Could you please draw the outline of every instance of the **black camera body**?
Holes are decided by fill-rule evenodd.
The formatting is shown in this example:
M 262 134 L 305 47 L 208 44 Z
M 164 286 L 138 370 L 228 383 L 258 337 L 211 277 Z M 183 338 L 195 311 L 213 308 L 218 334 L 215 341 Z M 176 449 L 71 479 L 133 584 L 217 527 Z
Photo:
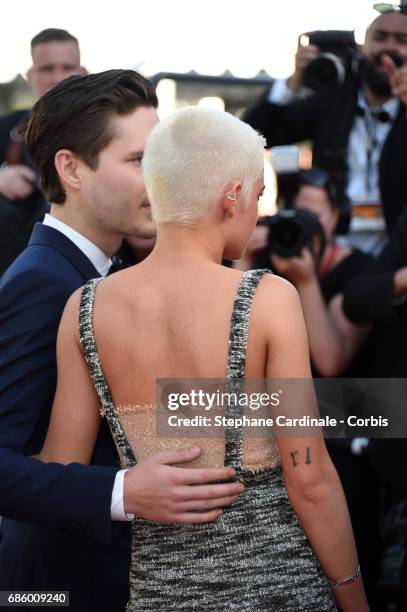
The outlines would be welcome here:
M 305 247 L 309 248 L 318 259 L 325 249 L 326 242 L 323 230 L 316 215 L 313 214 L 307 210 L 299 208 L 284 208 L 274 215 L 266 219 L 266 223 L 269 228 L 268 245 L 268 251 L 285 258 L 297 257 L 301 255 L 301 251 Z M 318 237 L 318 253 L 314 253 L 315 247 L 315 238 Z
M 358 50 L 353 31 L 341 30 L 318 30 L 309 35 L 309 44 L 316 45 L 320 50 L 319 56 L 308 65 L 304 72 L 303 82 L 305 87 L 315 91 L 321 91 L 331 89 L 344 83 L 359 73 L 360 62 L 362 56 Z

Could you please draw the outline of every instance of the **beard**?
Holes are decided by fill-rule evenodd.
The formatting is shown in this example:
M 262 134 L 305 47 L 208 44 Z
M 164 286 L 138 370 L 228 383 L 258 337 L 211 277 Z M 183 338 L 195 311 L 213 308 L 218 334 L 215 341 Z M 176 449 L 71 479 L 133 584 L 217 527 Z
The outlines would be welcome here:
M 391 57 L 397 67 L 402 66 L 404 62 L 400 55 L 394 52 L 382 52 L 382 53 L 369 57 L 364 58 L 362 62 L 360 72 L 362 80 L 374 94 L 384 97 L 391 97 L 392 93 L 392 90 L 388 75 L 381 67 L 381 62 L 383 55 L 387 55 Z

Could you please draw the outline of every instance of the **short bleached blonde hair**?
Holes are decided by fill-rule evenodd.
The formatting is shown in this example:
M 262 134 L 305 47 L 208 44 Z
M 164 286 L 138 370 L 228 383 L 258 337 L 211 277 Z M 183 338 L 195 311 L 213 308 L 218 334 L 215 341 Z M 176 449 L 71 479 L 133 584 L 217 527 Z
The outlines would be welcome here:
M 222 195 L 226 187 L 235 181 L 242 181 L 241 198 L 243 205 L 247 204 L 252 194 L 254 183 L 263 175 L 265 139 L 248 125 L 226 112 L 204 107 L 187 107 L 172 114 L 155 126 L 147 141 L 142 163 L 143 173 L 154 220 L 158 223 L 192 223 L 206 217 L 211 207 Z

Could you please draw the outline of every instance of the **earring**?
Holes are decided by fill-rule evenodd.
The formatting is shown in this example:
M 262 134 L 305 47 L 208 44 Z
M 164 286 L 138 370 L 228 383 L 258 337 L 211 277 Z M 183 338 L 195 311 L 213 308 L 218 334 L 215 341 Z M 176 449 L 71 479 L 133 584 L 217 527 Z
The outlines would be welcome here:
M 234 201 L 237 199 L 237 194 L 235 193 L 233 194 L 229 192 L 228 193 L 227 191 L 226 196 L 229 200 Z

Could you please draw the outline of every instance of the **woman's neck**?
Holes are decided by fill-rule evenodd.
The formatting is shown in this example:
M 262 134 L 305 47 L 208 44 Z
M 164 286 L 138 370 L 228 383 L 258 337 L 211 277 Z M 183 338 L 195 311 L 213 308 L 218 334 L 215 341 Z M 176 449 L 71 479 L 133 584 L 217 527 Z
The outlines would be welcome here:
M 184 259 L 206 262 L 220 263 L 222 261 L 224 246 L 222 240 L 222 236 L 212 227 L 205 227 L 199 228 L 188 226 L 168 225 L 159 226 L 157 230 L 157 238 L 153 253 L 154 257 L 177 260 Z

